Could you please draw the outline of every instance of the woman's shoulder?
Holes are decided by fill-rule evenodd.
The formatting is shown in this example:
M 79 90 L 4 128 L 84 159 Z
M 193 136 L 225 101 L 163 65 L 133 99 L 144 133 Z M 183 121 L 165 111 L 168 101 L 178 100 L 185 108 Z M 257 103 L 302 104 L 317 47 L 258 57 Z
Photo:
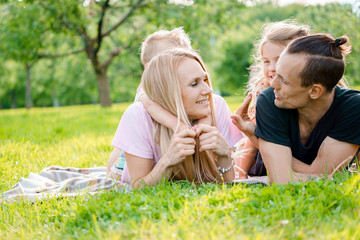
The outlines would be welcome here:
M 140 102 L 134 102 L 136 103 L 132 103 L 125 111 L 122 117 L 122 118 L 126 118 L 139 119 L 139 120 L 144 119 L 151 118 L 146 110 L 144 105 Z
M 215 107 L 219 107 L 224 106 L 226 105 L 227 107 L 227 104 L 224 98 L 219 95 L 215 94 L 213 94 L 213 98 L 215 105 Z

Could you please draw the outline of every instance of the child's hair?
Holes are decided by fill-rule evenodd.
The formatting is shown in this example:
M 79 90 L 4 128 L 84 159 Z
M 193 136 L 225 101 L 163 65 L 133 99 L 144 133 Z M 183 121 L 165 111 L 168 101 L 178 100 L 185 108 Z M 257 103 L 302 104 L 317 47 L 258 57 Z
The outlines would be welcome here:
M 181 48 L 185 49 L 192 50 L 190 38 L 181 27 L 180 28 L 176 28 L 170 31 L 166 30 L 161 30 L 154 33 L 148 36 L 143 42 L 141 46 L 141 61 L 144 66 L 149 63 L 152 58 L 161 52 L 168 50 L 171 48 Z M 163 42 L 166 41 L 166 44 Z
M 261 84 L 265 77 L 263 71 L 262 53 L 262 49 L 265 43 L 269 42 L 285 47 L 289 44 L 289 42 L 299 37 L 305 36 L 309 35 L 309 27 L 305 25 L 299 25 L 293 21 L 282 21 L 280 22 L 276 22 L 263 25 L 261 32 L 261 37 L 259 41 L 254 44 L 256 51 L 253 56 L 254 62 L 250 67 L 250 75 L 247 87 L 248 92 L 259 92 L 263 90 Z
M 142 81 L 145 91 L 150 98 L 178 118 L 178 123 L 183 122 L 191 126 L 191 124 L 184 107 L 181 95 L 181 91 L 178 68 L 183 61 L 188 58 L 193 59 L 199 63 L 205 72 L 207 72 L 204 63 L 198 55 L 192 51 L 181 49 L 172 49 L 159 54 L 153 58 L 145 69 L 142 77 Z M 198 183 L 207 182 L 221 181 L 220 175 L 216 165 L 216 155 L 211 151 L 199 152 L 199 144 L 197 141 L 196 145 L 195 154 L 191 156 L 187 156 L 182 163 L 174 167 L 173 176 L 173 180 L 185 180 L 194 181 Z M 164 156 L 169 147 L 171 139 L 174 134 L 172 130 L 159 123 L 154 122 L 154 139 L 160 146 L 161 151 Z M 212 125 L 216 126 L 214 105 L 212 95 L 209 97 L 211 113 Z M 211 89 L 210 79 L 208 76 L 207 83 Z
M 259 93 L 267 87 L 264 82 L 265 76 L 263 71 L 264 65 L 262 59 L 262 54 L 263 46 L 268 42 L 279 45 L 285 47 L 293 40 L 300 37 L 309 35 L 309 27 L 305 25 L 300 25 L 293 21 L 288 20 L 284 21 L 276 22 L 266 24 L 262 26 L 261 33 L 261 38 L 254 44 L 255 52 L 253 56 L 254 62 L 250 67 L 250 75 L 249 80 L 247 86 L 247 91 L 252 93 L 252 99 L 251 104 L 248 110 L 248 114 L 253 121 L 255 118 L 255 110 L 257 97 Z M 237 150 L 233 156 L 234 158 L 238 158 L 250 150 L 248 149 L 243 149 L 244 145 L 249 139 L 245 137 L 246 138 L 241 139 L 238 145 Z

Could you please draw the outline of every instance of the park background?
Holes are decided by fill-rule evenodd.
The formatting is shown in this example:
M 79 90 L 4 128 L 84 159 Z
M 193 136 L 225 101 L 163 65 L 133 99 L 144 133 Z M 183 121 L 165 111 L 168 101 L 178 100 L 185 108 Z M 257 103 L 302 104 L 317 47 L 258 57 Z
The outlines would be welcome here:
M 229 0 L 215 1 L 201 0 L 197 1 L 185 0 L 132 0 L 110 1 L 80 0 L 38 1 L 34 0 L 4 1 L 1 5 L 0 30 L 0 108 L 9 108 L 62 106 L 84 104 L 99 104 L 109 106 L 113 103 L 133 101 L 143 68 L 140 61 L 140 45 L 146 36 L 160 29 L 167 30 L 182 26 L 191 38 L 194 49 L 198 49 L 210 72 L 215 90 L 225 96 L 232 95 L 244 95 L 244 88 L 248 79 L 248 68 L 252 62 L 253 44 L 259 37 L 261 26 L 265 23 L 290 19 L 310 26 L 312 33 L 329 33 L 336 37 L 347 34 L 350 38 L 353 49 L 347 60 L 346 76 L 351 86 L 360 85 L 360 36 L 359 1 L 331 3 L 314 5 L 286 4 L 287 1 L 237 1 Z M 319 3 L 328 1 L 314 1 Z M 277 2 L 283 3 L 280 7 Z
M 252 63 L 253 43 L 259 36 L 261 26 L 266 23 L 288 19 L 293 19 L 302 24 L 308 24 L 314 32 L 330 33 L 337 37 L 345 34 L 350 37 L 353 51 L 347 58 L 346 76 L 352 87 L 360 88 L 359 0 L 346 5 L 341 2 L 316 5 L 286 4 L 288 1 L 234 1 L 230 0 L 214 1 L 206 0 L 190 1 L 132 0 L 113 1 L 75 0 L 0 0 L 0 108 L 0 165 L 0 193 L 9 190 L 22 177 L 26 177 L 32 172 L 38 173 L 43 169 L 52 165 L 85 168 L 105 165 L 112 150 L 110 144 L 122 114 L 133 100 L 143 70 L 139 58 L 140 44 L 147 35 L 160 29 L 171 29 L 182 26 L 192 39 L 193 47 L 199 50 L 211 74 L 214 88 L 223 95 L 233 112 L 241 104 L 248 75 L 247 67 Z M 0 202 L 0 239 L 356 239 L 360 239 L 360 174 L 337 173 L 333 180 L 321 179 L 311 182 L 270 186 L 221 185 L 207 184 L 196 186 L 188 182 L 164 182 L 157 186 L 129 192 L 111 191 L 99 194 L 32 202 L 20 201 L 12 203 Z

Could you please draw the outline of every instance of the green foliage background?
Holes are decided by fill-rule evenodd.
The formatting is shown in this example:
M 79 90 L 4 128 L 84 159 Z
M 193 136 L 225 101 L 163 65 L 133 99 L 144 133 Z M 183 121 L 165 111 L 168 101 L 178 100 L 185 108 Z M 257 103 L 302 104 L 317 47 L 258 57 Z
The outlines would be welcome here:
M 200 0 L 189 6 L 172 4 L 159 0 L 151 2 L 144 1 L 150 7 L 141 9 L 132 17 L 131 21 L 117 30 L 112 37 L 104 41 L 104 50 L 100 56 L 106 56 L 112 48 L 129 42 L 128 47 L 114 60 L 107 71 L 111 92 L 111 99 L 115 102 L 133 101 L 143 68 L 140 62 L 139 50 L 141 42 L 148 34 L 160 29 L 170 29 L 182 26 L 192 39 L 193 47 L 199 50 L 207 65 L 212 77 L 214 88 L 224 95 L 243 95 L 248 76 L 248 67 L 252 64 L 253 43 L 258 39 L 261 26 L 266 23 L 288 19 L 293 19 L 300 23 L 309 25 L 313 33 L 321 32 L 332 34 L 336 37 L 345 34 L 350 37 L 353 51 L 347 59 L 348 64 L 346 74 L 348 80 L 352 86 L 360 85 L 360 33 L 358 29 L 360 21 L 353 6 L 333 3 L 320 6 L 306 6 L 294 4 L 280 7 L 270 1 L 259 1 L 253 6 L 247 6 L 237 1 L 212 1 Z M 84 53 L 58 58 L 39 58 L 40 53 L 64 53 L 79 48 L 82 40 L 73 32 L 66 31 L 61 28 L 58 13 L 67 8 L 70 15 L 61 17 L 75 25 L 84 24 L 90 33 L 96 33 L 96 24 L 90 21 L 98 17 L 100 5 L 93 4 L 82 8 L 83 1 L 58 1 L 51 4 L 34 0 L 30 1 L 5 1 L 0 4 L 0 29 L 3 33 L 0 38 L 0 108 L 25 107 L 26 74 L 24 63 L 34 63 L 31 73 L 32 81 L 31 85 L 33 106 L 59 106 L 94 103 L 99 103 L 99 94 L 95 75 L 89 60 Z M 122 4 L 107 14 L 105 20 L 110 24 L 117 21 Z M 48 7 L 47 11 L 41 8 L 42 4 Z M 124 5 L 135 1 L 124 1 Z

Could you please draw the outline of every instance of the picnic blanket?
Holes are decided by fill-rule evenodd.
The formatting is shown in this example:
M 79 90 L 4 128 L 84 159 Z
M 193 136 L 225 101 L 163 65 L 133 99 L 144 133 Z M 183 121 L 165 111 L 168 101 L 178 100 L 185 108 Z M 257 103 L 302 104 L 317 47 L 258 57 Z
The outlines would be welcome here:
M 20 178 L 19 182 L 14 185 L 13 189 L 5 192 L 0 196 L 0 201 L 7 201 L 28 200 L 32 201 L 49 199 L 50 198 L 65 197 L 74 196 L 85 193 L 94 194 L 98 192 L 114 189 L 118 190 L 129 191 L 132 187 L 115 179 L 107 178 L 106 175 L 106 167 L 82 168 L 52 166 L 42 170 L 39 175 L 31 172 L 27 178 Z M 266 186 L 270 184 L 267 176 L 263 176 L 261 177 L 250 177 L 247 179 L 237 180 L 231 181 L 235 184 L 248 184 L 246 185 L 260 184 Z M 354 162 L 348 169 L 349 172 L 358 172 L 358 167 Z
M 266 186 L 270 185 L 269 184 L 269 181 L 268 176 L 248 176 L 248 178 L 246 179 L 241 179 L 233 180 L 232 183 L 237 184 L 245 184 L 249 185 L 260 184 Z
M 7 201 L 28 200 L 33 201 L 66 196 L 75 196 L 81 194 L 88 193 L 93 194 L 100 191 L 115 189 L 120 190 L 122 189 L 127 190 L 131 188 L 127 185 L 115 180 L 106 177 L 106 167 L 82 168 L 52 166 L 42 170 L 39 175 L 31 172 L 27 178 L 20 178 L 19 182 L 14 185 L 14 188 L 1 194 L 0 201 Z

